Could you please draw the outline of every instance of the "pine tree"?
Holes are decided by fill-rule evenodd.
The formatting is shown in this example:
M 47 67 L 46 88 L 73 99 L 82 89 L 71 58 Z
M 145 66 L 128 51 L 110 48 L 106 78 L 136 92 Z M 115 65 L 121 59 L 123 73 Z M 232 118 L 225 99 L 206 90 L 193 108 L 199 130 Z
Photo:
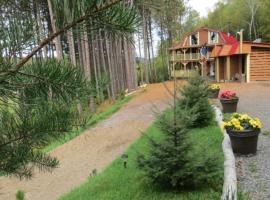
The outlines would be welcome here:
M 189 129 L 196 118 L 192 111 L 187 109 L 179 112 L 174 116 L 173 112 L 163 114 L 159 119 L 157 123 L 159 129 L 162 135 L 162 139 L 158 141 L 149 138 L 150 144 L 150 151 L 148 155 L 138 155 L 138 167 L 144 171 L 151 182 L 162 188 L 182 190 L 180 189 L 199 187 L 207 183 L 211 182 L 212 178 L 216 175 L 217 169 L 216 158 L 203 153 L 203 150 L 200 155 L 194 155 L 194 148 L 196 144 L 191 142 Z
M 183 97 L 178 103 L 178 109 L 182 109 L 187 107 L 188 109 L 192 109 L 197 115 L 197 116 L 193 124 L 193 127 L 203 127 L 208 125 L 212 122 L 213 116 L 214 115 L 211 106 L 208 101 L 209 88 L 205 81 L 201 76 L 197 75 L 198 76 L 193 77 L 188 80 L 188 84 L 183 87 L 181 91 L 182 97 Z
M 189 160 L 187 152 L 190 152 L 191 145 L 188 139 L 188 131 L 185 122 L 189 122 L 185 114 L 181 117 L 178 116 L 175 120 L 172 111 L 171 113 L 165 114 L 161 116 L 157 123 L 159 128 L 161 132 L 165 139 L 160 142 L 150 139 L 151 148 L 149 156 L 146 157 L 142 155 L 138 156 L 138 166 L 145 171 L 147 175 L 153 182 L 162 187 L 176 187 L 186 185 L 186 181 L 190 180 L 192 175 L 188 170 L 186 170 Z
M 52 141 L 72 130 L 74 126 L 80 125 L 75 110 L 75 103 L 79 96 L 89 96 L 89 89 L 81 72 L 78 68 L 70 65 L 64 58 L 62 62 L 50 59 L 42 60 L 42 50 L 50 46 L 50 54 L 53 58 L 54 52 L 51 43 L 56 38 L 61 38 L 66 31 L 71 31 L 91 32 L 92 36 L 97 38 L 97 30 L 102 30 L 110 36 L 112 41 L 118 38 L 126 39 L 134 32 L 139 21 L 136 10 L 131 7 L 127 8 L 126 1 L 118 0 L 90 1 L 76 1 L 48 0 L 52 5 L 52 12 L 48 12 L 46 1 L 34 1 L 41 4 L 35 6 L 33 13 L 33 1 L 19 0 L 1 1 L 0 12 L 0 33 L 0 117 L 0 174 L 15 175 L 21 178 L 30 178 L 35 167 L 44 170 L 51 170 L 58 166 L 58 160 L 45 153 L 42 149 Z M 54 13 L 55 30 L 51 31 L 50 26 L 49 13 Z M 40 20 L 44 27 L 36 27 L 35 16 L 40 15 L 44 17 Z M 37 33 L 39 29 L 46 29 L 44 37 Z M 80 33 L 75 38 L 79 40 Z M 40 12 L 35 8 L 39 6 Z M 87 24 L 87 29 L 82 28 Z M 117 51 L 120 56 L 122 51 Z M 86 46 L 82 42 L 80 46 Z
M 150 138 L 148 136 L 150 143 L 150 149 L 148 154 L 140 154 L 137 159 L 138 167 L 143 170 L 151 181 L 162 188 L 175 189 L 182 190 L 180 189 L 199 187 L 211 183 L 218 173 L 216 157 L 205 153 L 208 147 L 203 147 L 198 151 L 194 142 L 191 138 L 190 128 L 197 126 L 200 121 L 206 125 L 212 121 L 213 114 L 207 98 L 208 96 L 208 88 L 203 79 L 196 77 L 189 80 L 189 83 L 181 90 L 182 92 L 183 99 L 177 99 L 176 90 L 177 92 L 176 82 L 176 78 L 174 84 L 174 105 L 171 110 L 161 115 L 157 123 L 161 136 L 159 140 Z

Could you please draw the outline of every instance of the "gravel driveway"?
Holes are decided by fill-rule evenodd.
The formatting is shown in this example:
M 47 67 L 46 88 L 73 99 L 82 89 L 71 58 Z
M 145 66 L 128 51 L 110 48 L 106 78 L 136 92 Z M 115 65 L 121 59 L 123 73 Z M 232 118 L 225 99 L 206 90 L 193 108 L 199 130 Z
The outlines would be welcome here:
M 269 137 L 260 134 L 259 138 L 258 147 L 258 151 L 256 155 L 250 156 L 236 156 L 237 172 L 238 180 L 243 190 L 249 194 L 251 200 L 270 200 L 270 134 Z M 242 113 L 246 113 L 254 117 L 258 117 L 263 123 L 263 128 L 262 132 L 270 131 L 270 83 L 251 83 L 247 84 L 243 83 L 227 83 L 221 85 L 222 90 L 232 90 L 236 92 L 240 99 L 238 106 L 238 111 Z
M 109 118 L 99 123 L 94 127 L 87 130 L 79 136 L 52 151 L 50 155 L 57 157 L 60 162 L 60 166 L 51 173 L 43 173 L 36 171 L 35 176 L 29 181 L 25 180 L 21 181 L 15 178 L 0 177 L 0 200 L 14 200 L 16 191 L 20 189 L 26 192 L 26 200 L 57 200 L 63 194 L 86 181 L 93 169 L 95 169 L 99 172 L 102 170 L 116 158 L 122 154 L 128 146 L 138 139 L 143 131 L 153 122 L 156 116 L 154 111 L 155 107 L 164 110 L 170 103 L 171 97 L 168 92 L 162 84 L 154 84 L 148 86 L 146 91 L 136 96 L 116 113 Z M 170 82 L 167 87 L 172 88 L 172 83 Z

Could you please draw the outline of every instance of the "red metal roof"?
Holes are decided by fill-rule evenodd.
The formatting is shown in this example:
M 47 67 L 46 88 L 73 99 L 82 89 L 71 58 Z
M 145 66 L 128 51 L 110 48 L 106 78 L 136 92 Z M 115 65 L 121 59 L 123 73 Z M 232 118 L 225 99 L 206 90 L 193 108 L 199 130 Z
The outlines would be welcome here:
M 231 35 L 226 34 L 228 33 L 222 32 L 220 30 L 220 33 L 222 37 L 223 38 L 225 43 L 228 44 L 233 44 L 238 43 L 237 39 Z

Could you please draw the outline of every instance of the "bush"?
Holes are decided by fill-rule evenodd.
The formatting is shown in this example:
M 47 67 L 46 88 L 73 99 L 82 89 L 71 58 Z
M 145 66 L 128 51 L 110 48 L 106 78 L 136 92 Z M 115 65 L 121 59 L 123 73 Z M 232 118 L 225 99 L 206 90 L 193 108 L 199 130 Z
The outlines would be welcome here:
M 196 119 L 194 120 L 193 127 L 201 127 L 208 126 L 211 122 L 213 118 L 214 114 L 211 105 L 209 104 L 208 97 L 210 91 L 208 86 L 205 81 L 201 76 L 197 75 L 196 76 L 191 78 L 188 80 L 188 84 L 184 86 L 181 92 L 183 98 L 182 99 L 178 101 L 178 109 L 182 109 L 187 108 L 193 110 L 194 113 L 196 113 Z
M 24 200 L 25 199 L 25 195 L 24 191 L 20 190 L 18 190 L 16 194 L 16 200 Z
M 150 150 L 148 155 L 142 155 L 138 156 L 138 167 L 145 171 L 146 175 L 154 183 L 163 188 L 182 189 L 198 187 L 213 183 L 217 179 L 219 172 L 219 161 L 215 154 L 210 153 L 209 146 L 200 145 L 193 139 L 194 133 L 190 133 L 191 128 L 210 125 L 213 121 L 213 112 L 208 100 L 208 95 L 209 89 L 202 78 L 197 76 L 188 80 L 188 84 L 181 90 L 183 98 L 177 101 L 177 105 L 171 111 L 161 115 L 157 123 L 161 133 L 163 136 L 162 140 L 158 141 L 149 138 L 150 144 Z
M 162 141 L 157 141 L 149 138 L 150 144 L 150 151 L 148 155 L 140 155 L 138 158 L 138 167 L 145 171 L 148 178 L 155 184 L 163 188 L 179 189 L 200 187 L 211 182 L 218 173 L 218 162 L 215 156 L 205 154 L 205 150 L 201 151 L 198 156 L 198 151 L 193 147 L 197 146 L 190 139 L 190 134 L 188 127 L 192 126 L 192 124 L 196 116 L 192 114 L 190 110 L 183 110 L 178 112 L 176 116 L 172 111 L 161 116 L 158 121 L 158 126 L 163 136 Z

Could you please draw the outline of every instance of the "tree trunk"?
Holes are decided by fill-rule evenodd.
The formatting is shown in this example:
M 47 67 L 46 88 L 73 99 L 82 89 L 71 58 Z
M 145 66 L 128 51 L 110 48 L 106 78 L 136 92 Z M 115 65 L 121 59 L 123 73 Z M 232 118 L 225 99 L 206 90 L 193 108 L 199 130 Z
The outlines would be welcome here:
M 71 29 L 67 31 L 67 37 L 69 49 L 69 52 L 71 64 L 75 66 L 76 64 L 76 56 L 74 43 L 73 30 Z
M 147 26 L 146 21 L 145 10 L 143 7 L 143 33 L 144 49 L 144 63 L 145 79 L 146 83 L 149 83 L 149 71 L 148 58 L 148 54 L 147 39 Z
M 58 36 L 54 38 L 54 41 L 53 39 L 56 49 L 57 59 L 59 60 L 63 60 L 63 53 L 61 43 L 60 35 L 58 35 Z M 50 17 L 52 28 L 53 33 L 57 32 L 56 22 L 54 17 L 52 4 L 51 0 L 47 0 L 48 4 L 49 11 Z

